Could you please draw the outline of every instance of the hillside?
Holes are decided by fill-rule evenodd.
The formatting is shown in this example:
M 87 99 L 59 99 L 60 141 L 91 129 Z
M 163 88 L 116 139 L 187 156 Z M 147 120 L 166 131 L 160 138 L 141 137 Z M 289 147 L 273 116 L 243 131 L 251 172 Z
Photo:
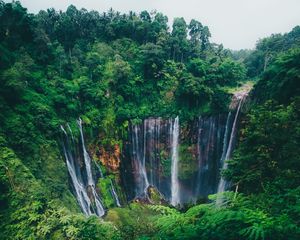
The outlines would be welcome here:
M 193 18 L 188 24 L 184 18 L 175 18 L 170 29 L 167 16 L 158 12 L 147 12 L 122 14 L 113 10 L 102 13 L 77 8 L 72 5 L 63 13 L 52 8 L 32 15 L 18 2 L 8 3 L 0 1 L 0 233 L 0 239 L 213 239 L 300 239 L 300 233 L 300 111 L 300 42 L 299 25 L 286 34 L 278 34 L 259 40 L 255 50 L 238 53 L 211 42 L 211 34 L 208 27 Z

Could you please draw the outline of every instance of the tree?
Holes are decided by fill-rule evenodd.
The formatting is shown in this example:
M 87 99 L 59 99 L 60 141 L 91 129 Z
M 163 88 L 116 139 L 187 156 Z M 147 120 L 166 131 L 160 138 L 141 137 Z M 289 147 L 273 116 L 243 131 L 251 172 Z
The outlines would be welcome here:
M 243 80 L 246 78 L 246 71 L 244 65 L 240 63 L 238 63 L 228 58 L 222 62 L 219 66 L 218 68 L 219 78 L 218 83 L 221 85 L 235 85 L 238 81 Z
M 151 43 L 147 43 L 149 44 L 142 45 L 140 55 L 141 53 L 141 59 L 143 63 L 143 68 L 144 76 L 146 79 L 157 78 L 159 77 L 161 69 L 162 69 L 164 62 L 165 55 L 163 49 L 160 45 L 156 45 Z
M 173 60 L 178 61 L 183 61 L 184 55 L 186 53 L 188 45 L 187 38 L 187 25 L 184 19 L 182 18 L 175 18 L 173 22 L 171 37 L 172 48 L 173 54 L 172 52 L 173 58 Z
M 14 50 L 18 49 L 22 45 L 28 43 L 32 40 L 33 33 L 32 28 L 32 15 L 27 14 L 27 9 L 22 7 L 19 1 L 14 2 L 0 5 L 0 41 L 6 44 L 10 48 L 8 49 Z
M 188 27 L 189 29 L 190 40 L 191 42 L 192 47 L 191 52 L 195 54 L 196 53 L 200 51 L 202 52 L 206 50 L 208 48 L 209 44 L 209 39 L 211 36 L 210 32 L 207 26 L 204 26 L 199 22 L 193 19 L 192 19 Z
M 151 35 L 154 43 L 159 44 L 163 44 L 164 47 L 167 47 L 167 38 L 169 37 L 168 28 L 168 18 L 161 13 L 156 13 L 151 25 L 151 31 L 150 35 Z
M 254 91 L 256 97 L 258 101 L 262 102 L 270 98 L 276 99 L 279 103 L 289 103 L 294 96 L 299 96 L 300 92 L 299 76 L 300 68 L 299 62 L 300 58 L 300 48 L 296 48 L 288 51 L 279 55 L 273 62 L 269 68 L 264 74 L 262 78 L 258 83 Z
M 3 76 L 2 76 L 0 84 L 1 84 L 1 90 L 0 90 L 5 98 L 11 103 L 15 103 L 21 100 L 23 94 L 25 90 L 31 82 L 32 71 L 34 68 L 34 62 L 32 58 L 24 51 L 23 50 L 19 59 L 18 59 L 12 67 L 3 72 Z

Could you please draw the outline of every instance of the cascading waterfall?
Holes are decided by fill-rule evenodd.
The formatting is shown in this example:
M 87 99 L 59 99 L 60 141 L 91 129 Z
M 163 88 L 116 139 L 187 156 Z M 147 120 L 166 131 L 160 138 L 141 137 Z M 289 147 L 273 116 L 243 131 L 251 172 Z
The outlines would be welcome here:
M 197 169 L 197 173 L 196 177 L 193 181 L 194 203 L 200 196 L 204 197 L 215 192 L 217 185 L 217 173 L 220 150 L 222 143 L 221 139 L 224 132 L 223 115 L 216 115 L 218 116 L 199 117 L 197 126 L 198 130 L 197 137 Z
M 112 180 L 110 180 L 111 186 L 111 192 L 117 206 L 120 207 L 121 207 L 121 205 L 117 194 Z
M 228 114 L 225 127 L 225 132 L 223 141 L 223 145 L 222 154 L 220 162 L 223 164 L 226 154 L 228 147 L 228 136 L 230 129 L 230 127 L 229 126 L 232 113 L 231 110 Z
M 165 155 L 164 158 L 169 158 L 168 145 L 168 140 L 170 136 L 169 127 L 171 123 L 164 121 L 160 118 L 150 118 L 144 120 L 142 124 L 136 125 L 131 125 L 131 154 L 131 161 L 135 183 L 134 187 L 135 191 L 133 198 L 148 198 L 148 187 L 153 187 L 159 191 L 161 195 L 163 195 L 165 199 L 170 199 L 170 182 L 171 178 L 168 176 L 164 176 L 161 162 L 161 155 Z M 161 151 L 163 147 L 167 151 Z M 171 172 L 169 168 L 167 172 Z
M 94 199 L 96 210 L 95 208 L 96 212 L 96 215 L 101 216 L 103 216 L 105 213 L 105 211 L 100 198 L 96 191 L 95 187 L 94 186 L 90 186 L 92 190 L 92 195 Z
M 231 157 L 235 144 L 238 122 L 241 108 L 247 93 L 239 93 L 234 96 L 228 115 L 222 114 L 198 117 L 198 120 L 191 122 L 180 129 L 179 122 L 179 117 L 172 119 L 152 118 L 145 119 L 142 124 L 130 125 L 130 161 L 132 169 L 128 169 L 133 175 L 134 182 L 129 184 L 135 191 L 131 191 L 127 198 L 130 200 L 136 198 L 145 198 L 149 200 L 148 191 L 149 186 L 153 187 L 158 190 L 162 197 L 170 202 L 174 207 L 186 203 L 195 203 L 199 200 L 207 198 L 208 195 L 226 190 L 227 184 L 225 180 L 221 178 L 220 169 L 227 169 L 227 160 Z M 182 134 L 180 141 L 181 148 L 179 157 L 179 134 Z M 124 182 L 126 182 L 126 171 L 123 176 Z M 179 179 L 179 171 L 181 175 Z
M 75 173 L 77 172 L 75 166 L 73 155 L 68 145 L 70 144 L 69 140 L 68 135 L 62 125 L 61 128 L 64 134 L 66 139 L 65 143 L 63 143 L 63 149 L 66 160 L 67 166 L 75 191 L 76 198 L 81 208 L 85 215 L 90 215 L 92 214 L 90 209 L 91 203 L 90 199 L 89 198 L 85 187 L 82 181 L 81 177 L 80 177 Z
M 102 205 L 100 198 L 97 193 L 95 189 L 95 183 L 92 175 L 91 164 L 91 160 L 89 155 L 86 149 L 84 139 L 82 125 L 82 121 L 79 117 L 78 123 L 80 131 L 83 154 L 85 165 L 88 182 L 88 184 L 92 191 L 91 191 L 95 202 L 96 212 L 98 216 L 103 216 L 105 213 L 105 211 Z
M 160 118 L 155 119 L 153 118 L 149 118 L 151 119 L 146 119 L 144 122 L 144 140 L 143 144 L 144 148 L 144 152 L 145 162 L 148 167 L 147 169 L 148 169 L 147 173 L 148 177 L 149 185 L 154 186 L 159 189 L 160 186 L 158 174 L 159 170 L 159 148 L 161 120 Z
M 171 144 L 172 153 L 171 172 L 171 204 L 174 206 L 180 204 L 180 197 L 178 177 L 178 154 L 179 132 L 179 117 L 177 116 L 174 121 L 174 123 L 170 125 L 171 139 L 172 139 Z
M 205 197 L 216 192 L 218 186 L 220 165 L 219 161 L 221 157 L 223 135 L 225 131 L 225 116 L 221 115 L 206 117 L 200 117 L 197 124 L 197 132 L 194 153 L 195 161 L 197 161 L 197 169 L 193 169 L 193 173 L 186 183 L 178 178 L 179 164 L 178 147 L 179 143 L 179 118 L 166 120 L 159 118 L 153 118 L 145 119 L 142 125 L 131 125 L 131 140 L 133 173 L 135 181 L 135 198 L 146 197 L 145 192 L 145 188 L 151 186 L 156 188 L 164 198 L 169 200 L 174 205 L 195 201 L 200 197 Z
M 158 118 L 155 123 L 155 135 L 156 133 L 155 142 L 155 163 L 156 169 L 155 167 L 154 171 L 159 172 L 160 151 L 160 144 L 161 122 L 161 118 Z M 156 184 L 160 189 L 160 179 L 158 176 L 156 180 Z
M 74 145 L 75 139 L 74 141 L 74 136 L 70 126 L 68 122 L 67 125 L 69 132 L 70 132 L 73 143 Z
M 85 215 L 91 215 L 91 212 L 90 207 L 91 203 L 84 185 L 82 181 L 82 177 L 78 174 L 75 165 L 73 155 L 69 146 L 70 144 L 69 140 L 68 135 L 62 125 L 61 128 L 64 134 L 66 139 L 65 143 L 63 143 L 63 149 L 66 160 L 68 170 L 74 187 L 77 200 L 81 208 Z
M 140 137 L 139 136 L 140 131 L 137 125 L 133 125 L 132 138 L 132 152 L 133 158 L 134 168 L 136 179 L 137 177 L 136 182 L 138 182 L 138 187 L 136 190 L 136 197 L 147 197 L 147 191 L 149 184 L 149 183 L 146 171 L 145 162 L 145 145 L 139 141 Z M 145 132 L 144 134 L 144 140 L 145 138 Z
M 97 162 L 94 162 L 99 172 L 100 176 L 100 178 L 104 178 L 104 175 L 101 168 Z
M 75 162 L 76 156 L 75 152 L 72 152 L 72 149 L 75 149 L 75 143 L 73 135 L 70 127 L 68 125 L 68 128 L 72 138 L 72 142 L 70 142 L 67 132 L 62 125 L 60 129 L 64 132 L 65 139 L 63 142 L 63 149 L 66 160 L 68 171 L 70 175 L 75 192 L 76 198 L 84 214 L 88 216 L 94 214 L 102 217 L 105 213 L 101 200 L 95 188 L 95 183 L 92 175 L 91 164 L 91 160 L 86 150 L 84 140 L 82 126 L 82 122 L 79 118 L 78 125 L 80 130 L 82 147 L 84 162 L 85 167 L 84 172 L 87 178 L 86 182 L 81 174 L 81 170 L 78 163 Z
M 85 145 L 83 134 L 82 123 L 82 121 L 79 117 L 79 120 L 77 121 L 80 131 L 81 139 L 83 154 L 85 165 L 87 176 L 88 181 L 88 185 L 93 186 L 95 185 L 92 175 L 91 166 L 91 160 L 89 156 L 89 155 L 86 150 Z
M 223 164 L 222 168 L 223 170 L 227 169 L 228 164 L 227 162 L 230 158 L 233 152 L 234 147 L 234 143 L 236 136 L 238 119 L 242 104 L 247 94 L 245 92 L 245 94 L 237 96 L 238 104 L 235 115 L 231 130 L 230 136 L 228 144 L 227 143 L 228 134 L 229 128 L 229 120 L 231 116 L 232 113 L 230 111 L 228 114 L 225 133 L 224 136 L 223 152 L 222 155 L 220 162 Z M 227 183 L 226 180 L 222 177 L 221 176 L 219 183 L 217 192 L 220 193 L 225 191 L 227 186 L 226 187 Z M 220 200 L 216 202 L 220 202 L 222 200 L 218 199 Z

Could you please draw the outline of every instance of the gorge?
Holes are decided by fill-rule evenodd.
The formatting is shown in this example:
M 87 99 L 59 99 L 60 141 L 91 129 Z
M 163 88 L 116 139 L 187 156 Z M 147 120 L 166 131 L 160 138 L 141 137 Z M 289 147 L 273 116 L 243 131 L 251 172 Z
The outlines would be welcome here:
M 258 40 L 255 49 L 232 50 L 212 41 L 210 29 L 198 20 L 179 17 L 172 19 L 158 11 L 147 11 L 122 13 L 112 9 L 105 12 L 77 8 L 72 4 L 64 11 L 51 8 L 31 13 L 18 1 L 0 1 L 0 240 L 158 240 L 267 240 L 300 240 L 300 110 L 300 26 L 295 26 L 290 32 L 274 34 Z M 234 28 L 225 27 L 226 34 L 235 37 Z M 272 11 L 265 11 L 266 17 Z M 216 8 L 225 13 L 224 8 Z M 219 16 L 220 11 L 212 11 Z
M 163 200 L 174 206 L 180 206 L 187 203 L 196 203 L 198 199 L 205 198 L 210 194 L 223 192 L 228 188 L 227 183 L 221 176 L 221 170 L 227 168 L 227 161 L 233 152 L 237 135 L 241 109 L 248 95 L 248 91 L 234 94 L 227 114 L 221 114 L 201 117 L 184 127 L 180 127 L 179 116 L 174 119 L 152 118 L 145 119 L 141 124 L 130 124 L 128 133 L 130 138 L 127 148 L 130 152 L 129 159 L 121 159 L 121 165 L 126 164 L 132 166 L 123 173 L 121 167 L 119 173 L 126 185 L 118 187 L 124 190 L 128 201 L 138 199 L 152 202 L 149 196 L 149 188 L 155 188 Z M 96 168 L 92 169 L 92 161 L 85 146 L 82 121 L 80 118 L 77 122 L 80 132 L 80 138 L 76 142 L 68 123 L 67 131 L 61 126 L 63 134 L 63 149 L 70 177 L 76 198 L 84 214 L 89 215 L 93 213 L 101 217 L 106 213 L 99 194 L 96 190 L 97 179 L 101 182 L 104 177 L 100 166 L 94 161 Z M 122 207 L 115 189 L 112 179 L 110 179 L 110 191 L 117 207 Z M 180 159 L 184 156 L 188 157 L 189 163 L 185 163 Z M 99 172 L 99 179 L 96 178 L 95 170 Z M 187 173 L 181 173 L 183 169 Z M 126 182 L 129 178 L 131 181 Z
M 150 186 L 156 188 L 162 195 L 164 199 L 168 201 L 174 206 L 186 203 L 196 202 L 198 198 L 204 198 L 213 193 L 222 192 L 226 190 L 226 183 L 220 174 L 222 169 L 226 169 L 226 162 L 230 157 L 234 149 L 236 140 L 241 108 L 249 92 L 244 92 L 233 96 L 232 103 L 228 114 L 219 114 L 215 116 L 204 116 L 182 128 L 179 126 L 179 117 L 172 119 L 153 118 L 145 119 L 141 124 L 135 125 L 131 125 L 129 133 L 131 137 L 129 145 L 130 156 L 130 160 L 126 160 L 126 164 L 130 161 L 132 167 L 129 175 L 123 174 L 126 182 L 129 177 L 134 179 L 132 186 L 135 190 L 129 196 L 129 200 L 140 198 L 147 197 L 147 188 Z M 189 162 L 186 164 L 180 160 L 183 156 L 188 158 Z M 187 169 L 187 173 L 181 172 Z

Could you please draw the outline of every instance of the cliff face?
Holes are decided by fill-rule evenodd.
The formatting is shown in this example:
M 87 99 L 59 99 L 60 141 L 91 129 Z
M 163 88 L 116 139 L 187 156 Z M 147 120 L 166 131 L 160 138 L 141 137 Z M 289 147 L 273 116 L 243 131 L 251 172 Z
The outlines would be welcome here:
M 90 153 L 91 151 L 93 157 L 96 161 L 101 163 L 105 168 L 111 172 L 117 172 L 120 170 L 121 154 L 120 146 L 116 143 L 115 145 L 107 147 L 96 145 L 91 145 L 90 148 Z
M 114 172 L 119 170 L 120 165 L 120 161 L 121 153 L 120 148 L 118 144 L 115 144 L 114 146 L 108 149 L 103 148 L 105 147 L 100 147 L 100 149 L 98 157 L 103 165 L 110 170 Z
M 244 90 L 234 95 L 228 113 L 205 116 L 201 116 L 193 121 L 179 125 L 179 138 L 174 147 L 174 119 L 151 118 L 145 119 L 142 123 L 137 125 L 131 124 L 129 127 L 128 142 L 125 143 L 125 148 L 124 156 L 121 163 L 123 185 L 125 186 L 128 199 L 143 198 L 147 198 L 148 187 L 155 187 L 163 196 L 166 200 L 171 201 L 174 196 L 173 190 L 176 189 L 176 198 L 179 204 L 195 202 L 200 198 L 205 198 L 210 194 L 226 190 L 228 186 L 225 180 L 221 178 L 221 170 L 227 166 L 226 162 L 231 156 L 235 145 L 241 110 L 248 91 Z
M 178 156 L 178 181 L 180 192 L 179 194 L 181 203 L 192 202 L 199 198 L 204 197 L 217 191 L 221 165 L 220 159 L 222 154 L 225 130 L 227 121 L 226 114 L 217 116 L 201 117 L 180 128 L 179 133 Z M 170 200 L 172 183 L 171 179 L 172 151 L 172 119 L 150 118 L 152 119 L 145 119 L 143 123 L 139 125 L 131 125 L 129 128 L 129 140 L 126 145 L 127 152 L 126 159 L 122 159 L 122 168 L 127 170 L 122 173 L 122 177 L 127 189 L 128 199 L 141 198 L 145 197 L 146 188 L 150 186 L 155 187 L 163 195 L 166 200 Z M 228 124 L 232 124 L 232 118 L 231 118 Z
M 108 195 L 112 195 L 113 184 L 109 179 L 114 179 L 117 184 L 123 187 L 122 195 L 128 200 L 139 199 L 143 201 L 151 201 L 151 191 L 158 192 L 159 198 L 170 202 L 174 205 L 188 203 L 194 203 L 198 200 L 206 197 L 210 194 L 226 190 L 228 186 L 225 180 L 221 178 L 221 170 L 227 166 L 226 162 L 231 156 L 235 144 L 240 115 L 246 92 L 238 92 L 233 98 L 228 113 L 199 117 L 193 121 L 181 123 L 179 116 L 174 119 L 152 118 L 145 119 L 139 124 L 130 123 L 128 129 L 128 137 L 123 141 L 122 150 L 118 144 L 110 145 L 90 144 L 89 152 L 92 153 L 92 162 L 85 149 L 83 133 L 81 123 L 80 128 L 82 149 L 79 155 L 77 164 L 80 169 L 89 167 L 91 173 L 82 175 L 84 179 L 94 178 L 100 185 L 99 190 L 104 198 Z

